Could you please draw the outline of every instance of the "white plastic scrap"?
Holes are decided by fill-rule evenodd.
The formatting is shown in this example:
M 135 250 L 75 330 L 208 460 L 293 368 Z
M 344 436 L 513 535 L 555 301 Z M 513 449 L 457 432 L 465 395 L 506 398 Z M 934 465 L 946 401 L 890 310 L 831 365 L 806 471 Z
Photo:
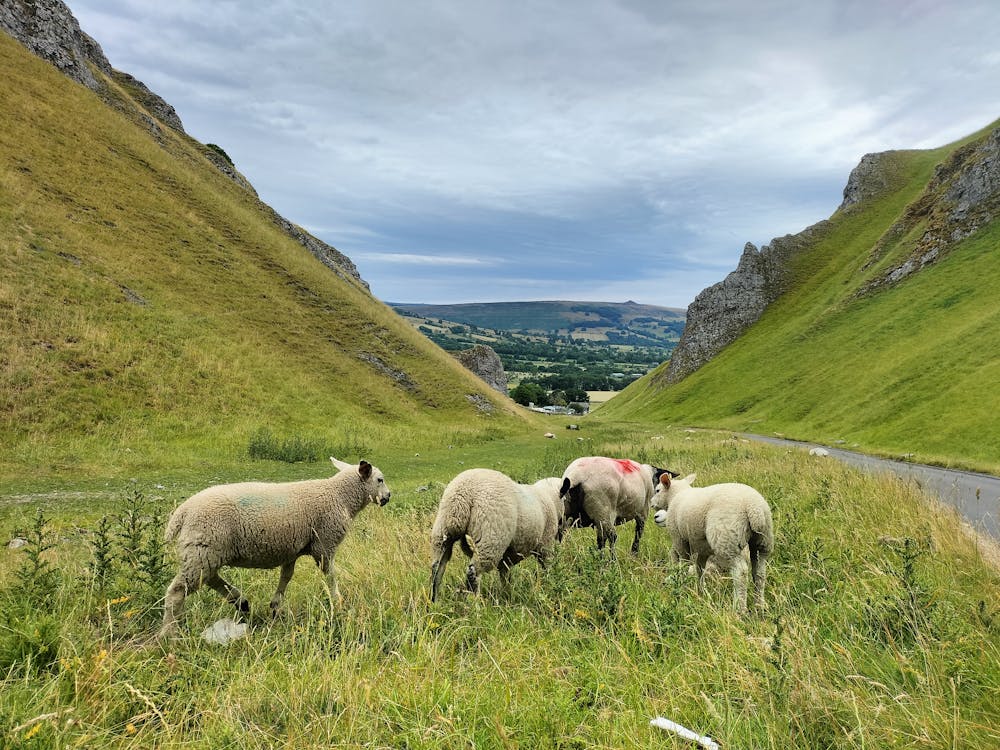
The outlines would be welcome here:
M 206 642 L 224 645 L 234 640 L 244 637 L 247 633 L 248 627 L 246 623 L 238 623 L 229 618 L 217 620 L 200 635 Z
M 703 747 L 707 750 L 720 750 L 720 746 L 708 736 L 702 736 L 691 730 L 670 720 L 660 717 L 656 717 L 650 721 L 650 725 L 676 734 L 681 737 L 692 741 Z

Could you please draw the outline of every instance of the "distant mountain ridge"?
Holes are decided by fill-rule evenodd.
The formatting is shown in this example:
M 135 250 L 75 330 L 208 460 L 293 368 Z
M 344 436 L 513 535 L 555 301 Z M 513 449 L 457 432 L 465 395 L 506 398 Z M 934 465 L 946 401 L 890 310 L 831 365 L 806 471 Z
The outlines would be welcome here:
M 506 302 L 446 304 L 389 303 L 393 308 L 406 315 L 442 320 L 489 329 L 542 336 L 561 335 L 597 342 L 620 343 L 629 339 L 641 345 L 672 348 L 679 338 L 684 327 L 685 315 L 681 309 L 641 304 L 630 301 L 624 303 L 569 301 L 528 301 L 524 302 Z

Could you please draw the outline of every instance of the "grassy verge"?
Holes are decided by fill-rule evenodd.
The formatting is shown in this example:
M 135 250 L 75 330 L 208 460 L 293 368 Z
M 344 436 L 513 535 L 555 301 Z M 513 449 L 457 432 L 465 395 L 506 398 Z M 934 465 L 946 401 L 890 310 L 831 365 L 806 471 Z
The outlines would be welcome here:
M 375 458 L 395 493 L 389 506 L 364 510 L 337 557 L 344 606 L 330 610 L 319 573 L 305 561 L 290 587 L 286 614 L 274 622 L 264 614 L 276 574 L 233 569 L 230 576 L 255 605 L 249 638 L 216 648 L 198 639 L 200 631 L 230 611 L 213 592 L 198 593 L 189 604 L 184 637 L 163 647 L 147 641 L 161 614 L 162 578 L 152 541 L 172 505 L 217 477 L 196 470 L 165 485 L 155 473 L 106 487 L 84 486 L 82 499 L 66 484 L 45 498 L 37 493 L 4 498 L 0 511 L 3 539 L 21 529 L 30 546 L 0 552 L 5 616 L 0 634 L 0 746 L 7 747 L 442 747 L 682 747 L 647 724 L 659 714 L 713 736 L 725 747 L 886 747 L 993 748 L 1000 739 L 1000 574 L 987 565 L 949 512 L 931 507 L 913 487 L 780 450 L 737 442 L 715 433 L 611 425 L 581 430 L 583 441 L 497 438 L 489 443 L 428 445 L 420 454 L 383 451 Z M 686 573 L 669 562 L 666 534 L 650 525 L 637 560 L 626 554 L 631 530 L 624 528 L 617 563 L 595 554 L 591 530 L 571 532 L 547 572 L 528 562 L 515 569 L 511 591 L 502 591 L 495 576 L 484 578 L 481 600 L 455 594 L 464 566 L 458 556 L 447 571 L 443 600 L 428 602 L 429 527 L 444 484 L 463 468 L 491 465 L 523 481 L 561 472 L 570 459 L 585 452 L 627 455 L 699 474 L 702 481 L 747 481 L 760 488 L 772 504 L 778 533 L 765 614 L 741 620 L 729 611 L 730 583 L 715 580 L 700 599 Z M 296 465 L 263 461 L 244 464 L 244 475 L 294 478 L 328 473 L 323 463 Z

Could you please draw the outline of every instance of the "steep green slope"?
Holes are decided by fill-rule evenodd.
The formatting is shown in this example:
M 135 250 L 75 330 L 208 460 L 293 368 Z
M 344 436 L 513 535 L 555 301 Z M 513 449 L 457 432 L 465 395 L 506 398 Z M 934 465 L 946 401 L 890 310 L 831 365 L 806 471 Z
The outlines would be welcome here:
M 193 460 L 218 461 L 245 449 L 248 436 L 263 425 L 278 433 L 315 436 L 333 443 L 358 445 L 407 444 L 436 431 L 469 432 L 524 424 L 512 404 L 496 394 L 355 283 L 330 271 L 278 227 L 254 196 L 223 176 L 204 159 L 204 146 L 165 127 L 155 137 L 127 114 L 138 106 L 122 88 L 119 112 L 0 34 L 0 287 L 0 476 L 57 471 L 84 465 L 115 473 L 137 465 L 181 465 Z
M 934 151 L 893 153 L 888 189 L 861 210 L 838 212 L 813 246 L 795 259 L 793 287 L 768 308 L 756 324 L 702 368 L 676 384 L 666 385 L 663 366 L 602 407 L 604 417 L 649 419 L 714 426 L 759 433 L 779 432 L 794 438 L 828 442 L 845 441 L 847 445 L 882 454 L 914 454 L 916 460 L 979 468 L 995 472 L 1000 470 L 1000 282 L 1000 221 L 995 220 L 953 247 L 944 258 L 895 285 L 864 293 L 865 286 L 910 253 L 915 239 L 922 236 L 936 198 L 931 187 L 936 168 L 963 147 L 984 137 L 995 125 L 962 142 Z M 908 229 L 902 237 L 886 231 L 901 219 Z

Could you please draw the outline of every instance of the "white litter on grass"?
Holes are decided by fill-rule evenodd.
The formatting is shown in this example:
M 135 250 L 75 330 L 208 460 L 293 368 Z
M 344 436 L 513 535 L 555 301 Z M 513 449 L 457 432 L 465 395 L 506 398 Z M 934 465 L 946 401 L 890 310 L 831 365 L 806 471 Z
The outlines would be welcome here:
M 681 737 L 692 741 L 703 747 L 707 750 L 720 750 L 720 746 L 708 736 L 702 736 L 691 730 L 670 720 L 660 717 L 656 717 L 650 721 L 650 725 L 676 734 Z
M 247 623 L 238 623 L 230 618 L 225 618 L 217 621 L 203 632 L 201 636 L 206 642 L 224 645 L 232 641 L 246 636 L 248 629 Z
M 814 447 L 809 450 L 809 455 L 824 457 L 829 456 L 829 451 L 823 448 L 819 447 Z

